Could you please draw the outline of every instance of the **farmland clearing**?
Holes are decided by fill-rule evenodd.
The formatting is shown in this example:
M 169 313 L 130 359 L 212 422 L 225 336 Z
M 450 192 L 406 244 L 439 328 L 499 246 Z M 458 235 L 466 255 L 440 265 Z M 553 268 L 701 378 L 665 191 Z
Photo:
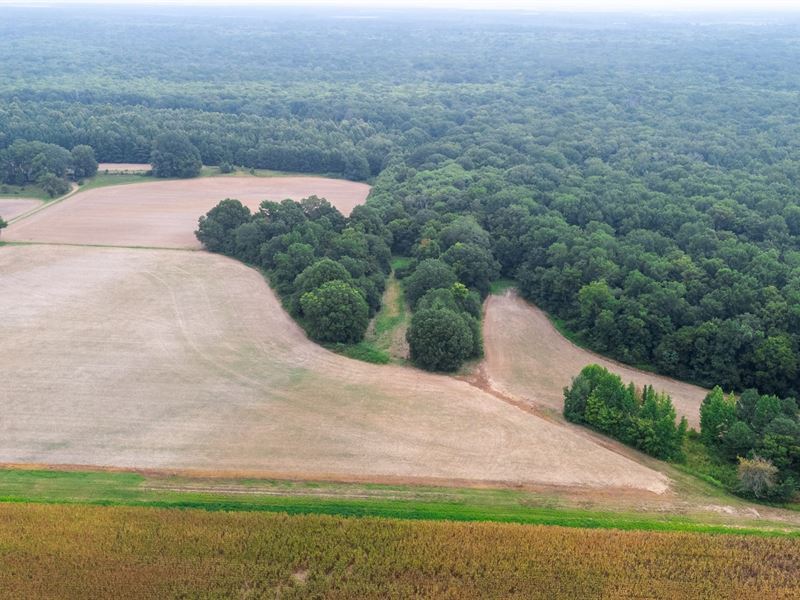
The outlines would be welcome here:
M 72 244 L 198 249 L 200 245 L 194 236 L 198 218 L 225 198 L 235 198 L 255 210 L 264 199 L 280 201 L 287 198 L 298 200 L 313 195 L 325 198 L 346 215 L 356 206 L 365 201 L 370 189 L 367 184 L 315 177 L 209 177 L 197 179 L 161 181 L 96 188 L 80 192 L 69 198 L 9 227 L 3 234 L 6 241 Z
M 0 198 L 0 216 L 7 222 L 36 208 L 42 204 L 41 200 L 25 198 L 13 199 Z
M 152 166 L 148 163 L 98 163 L 98 172 L 121 173 L 143 173 L 151 170 Z
M 699 429 L 699 407 L 708 391 L 699 387 L 623 365 L 577 346 L 565 338 L 553 325 L 544 312 L 521 298 L 515 291 L 509 289 L 498 295 L 491 295 L 486 301 L 484 324 L 485 358 L 483 369 L 492 386 L 506 393 L 538 406 L 560 413 L 563 406 L 563 389 L 588 364 L 598 364 L 621 376 L 625 383 L 632 381 L 638 386 L 653 385 L 655 389 L 669 394 L 679 416 L 685 416 L 690 426 Z
M 461 381 L 397 366 L 376 366 L 343 358 L 312 343 L 284 310 L 259 273 L 231 259 L 203 253 L 137 249 L 11 245 L 0 249 L 0 307 L 2 311 L 0 361 L 3 413 L 0 462 L 70 464 L 242 471 L 307 478 L 429 478 L 466 481 L 624 487 L 663 493 L 668 487 L 667 477 L 614 450 L 602 447 L 579 429 L 541 420 Z

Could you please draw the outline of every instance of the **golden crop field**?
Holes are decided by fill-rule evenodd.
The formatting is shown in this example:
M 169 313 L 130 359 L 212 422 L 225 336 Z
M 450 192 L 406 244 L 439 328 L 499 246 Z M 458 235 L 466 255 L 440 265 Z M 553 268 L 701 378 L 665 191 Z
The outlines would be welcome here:
M 66 505 L 0 504 L 0 596 L 7 598 L 149 598 L 182 597 L 253 598 L 795 598 L 800 597 L 800 545 L 797 538 L 614 531 L 487 523 L 468 523 L 342 518 L 338 517 Z

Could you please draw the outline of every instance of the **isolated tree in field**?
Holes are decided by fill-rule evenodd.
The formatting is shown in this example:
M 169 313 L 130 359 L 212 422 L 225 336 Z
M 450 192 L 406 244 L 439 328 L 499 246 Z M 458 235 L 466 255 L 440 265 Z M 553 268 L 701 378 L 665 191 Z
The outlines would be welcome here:
M 198 176 L 202 167 L 200 153 L 185 134 L 170 132 L 156 137 L 150 159 L 153 169 L 153 174 L 158 177 L 173 177 L 186 178 Z
M 301 297 L 300 302 L 309 333 L 315 339 L 323 342 L 346 343 L 355 343 L 363 339 L 369 320 L 367 303 L 360 291 L 345 281 L 335 280 L 325 283 L 315 290 L 306 293 Z
M 210 251 L 233 255 L 235 248 L 235 239 L 233 233 L 238 227 L 250 221 L 251 215 L 250 210 L 239 201 L 234 199 L 225 199 L 199 219 L 198 229 L 195 233 L 198 240 Z
M 73 148 L 71 152 L 71 161 L 74 178 L 77 179 L 92 177 L 97 173 L 98 165 L 93 148 L 87 145 L 78 145 Z
M 457 278 L 452 268 L 440 259 L 427 259 L 420 262 L 415 271 L 404 280 L 406 297 L 411 305 L 415 306 L 418 300 L 429 290 L 441 288 L 448 288 L 457 282 Z
M 7 223 L 1 216 L 0 218 L 0 231 L 6 227 L 7 227 Z
M 471 356 L 474 350 L 474 341 L 473 334 L 464 316 L 452 310 L 441 308 L 419 310 L 414 313 L 407 334 L 411 358 L 418 367 L 433 371 L 453 371 L 459 368 L 464 361 Z

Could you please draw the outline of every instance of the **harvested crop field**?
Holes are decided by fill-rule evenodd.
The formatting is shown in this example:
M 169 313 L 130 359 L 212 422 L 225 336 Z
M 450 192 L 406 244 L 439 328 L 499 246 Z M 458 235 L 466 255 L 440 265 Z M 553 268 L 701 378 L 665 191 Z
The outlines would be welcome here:
M 106 171 L 110 173 L 142 173 L 151 170 L 152 166 L 147 163 L 98 163 L 98 171 L 102 172 Z
M 800 595 L 800 547 L 796 539 L 584 529 L 490 523 L 462 523 L 248 513 L 82 506 L 1 504 L 0 511 L 0 588 L 9 598 L 72 597 L 159 598 L 172 597 L 357 598 L 627 598 L 790 599 Z
M 581 429 L 542 420 L 462 381 L 396 366 L 380 366 L 354 361 L 329 352 L 310 342 L 288 315 L 259 273 L 231 259 L 199 252 L 35 245 L 0 247 L 0 377 L 1 381 L 0 462 L 102 465 L 145 468 L 175 468 L 248 472 L 310 478 L 439 479 L 454 481 L 621 487 L 663 492 L 669 482 L 665 476 L 597 443 Z
M 198 218 L 224 198 L 237 198 L 254 210 L 264 200 L 300 199 L 313 195 L 326 198 L 347 216 L 355 206 L 364 203 L 370 189 L 367 184 L 315 177 L 220 177 L 143 183 L 97 188 L 78 193 L 64 201 L 14 224 L 3 233 L 7 241 L 197 249 L 201 246 L 194 236 Z
M 686 416 L 690 426 L 699 428 L 699 407 L 707 391 L 699 387 L 623 365 L 578 347 L 562 336 L 540 309 L 525 301 L 513 291 L 507 291 L 504 295 L 489 296 L 485 308 L 484 332 L 486 357 L 483 367 L 493 386 L 511 395 L 560 412 L 563 406 L 563 389 L 587 364 L 596 363 L 620 375 L 625 383 L 633 381 L 640 386 L 648 384 L 670 395 L 679 415 Z
M 16 217 L 36 208 L 42 204 L 41 200 L 24 198 L 13 198 L 9 199 L 5 198 L 0 198 L 0 216 L 7 222 Z

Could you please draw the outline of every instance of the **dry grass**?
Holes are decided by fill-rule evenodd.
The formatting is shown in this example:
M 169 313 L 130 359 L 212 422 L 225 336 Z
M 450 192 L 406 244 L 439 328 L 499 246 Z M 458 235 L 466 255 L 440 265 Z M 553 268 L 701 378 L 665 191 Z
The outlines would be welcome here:
M 485 523 L 458 523 L 240 513 L 50 505 L 3 505 L 0 509 L 0 595 L 9 598 L 168 598 L 172 597 L 259 598 L 664 598 L 755 598 L 786 599 L 800 596 L 800 546 L 795 539 L 577 529 Z
M 6 241 L 173 248 L 200 248 L 194 236 L 198 218 L 224 198 L 237 198 L 254 210 L 264 200 L 300 199 L 313 195 L 325 198 L 347 215 L 356 206 L 364 202 L 370 190 L 367 184 L 317 177 L 221 177 L 184 180 L 160 181 L 89 189 L 18 222 L 8 228 L 3 234 Z
M 438 478 L 446 480 L 633 488 L 661 492 L 667 485 L 666 476 L 596 443 L 585 432 L 540 419 L 461 381 L 398 366 L 364 364 L 329 352 L 310 342 L 282 307 L 259 273 L 231 259 L 200 252 L 39 245 L 0 247 L 0 379 L 3 410 L 0 461 L 261 472 L 294 477 L 354 479 Z
M 483 368 L 493 385 L 507 393 L 560 413 L 563 406 L 563 389 L 582 368 L 591 363 L 599 364 L 620 375 L 625 382 L 633 381 L 640 386 L 647 384 L 670 395 L 678 413 L 687 417 L 690 426 L 699 428 L 699 407 L 707 391 L 699 387 L 625 366 L 576 346 L 561 335 L 541 310 L 523 300 L 512 290 L 500 295 L 489 296 L 485 308 L 484 334 L 486 359 Z

